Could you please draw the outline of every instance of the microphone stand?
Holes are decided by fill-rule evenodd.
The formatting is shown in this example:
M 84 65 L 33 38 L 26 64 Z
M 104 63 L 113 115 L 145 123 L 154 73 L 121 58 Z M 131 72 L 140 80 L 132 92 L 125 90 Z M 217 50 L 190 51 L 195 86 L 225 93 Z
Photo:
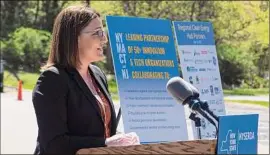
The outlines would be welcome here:
M 217 115 L 214 114 L 212 110 L 210 110 L 209 106 L 207 101 L 203 100 L 205 101 L 200 101 L 201 107 L 201 108 L 213 117 L 217 122 L 218 123 L 219 123 L 219 119 Z M 216 127 L 216 137 L 214 138 L 217 138 L 218 132 L 219 129 Z M 216 144 L 215 150 L 215 154 L 217 154 L 218 147 Z
M 212 110 L 210 110 L 209 106 L 207 101 L 203 100 L 205 101 L 199 101 L 201 106 L 201 109 L 205 111 L 216 120 L 217 123 L 219 123 L 219 121 L 218 116 L 214 114 Z M 218 127 L 217 126 L 219 125 L 214 126 L 216 127 L 216 136 L 217 138 L 218 131 Z
M 200 101 L 201 108 L 204 110 L 209 114 L 218 122 L 219 122 L 218 116 L 217 116 L 213 113 L 214 112 L 210 110 L 209 107 L 208 102 L 204 100 L 205 101 Z
M 218 117 L 210 110 L 208 105 L 206 101 L 201 101 L 198 97 L 190 96 L 190 97 L 186 99 L 183 103 L 184 105 L 187 104 L 188 104 L 189 107 L 192 111 L 200 114 L 213 125 L 214 125 L 216 130 L 216 134 L 215 138 L 216 137 L 218 132 L 218 128 L 216 124 L 208 115 L 208 114 L 212 116 L 212 117 L 215 116 L 217 117 L 213 117 L 217 120 L 218 123 Z M 193 117 L 191 114 L 191 118 Z M 198 128 L 197 131 L 199 131 L 200 132 Z M 203 112 L 206 111 L 207 113 Z M 193 118 L 194 120 L 196 119 L 194 118 Z
M 195 122 L 195 126 L 197 131 L 197 137 L 198 139 L 202 139 L 201 134 L 201 121 L 200 117 L 196 116 L 197 114 L 195 112 L 191 112 L 190 116 L 188 117 Z

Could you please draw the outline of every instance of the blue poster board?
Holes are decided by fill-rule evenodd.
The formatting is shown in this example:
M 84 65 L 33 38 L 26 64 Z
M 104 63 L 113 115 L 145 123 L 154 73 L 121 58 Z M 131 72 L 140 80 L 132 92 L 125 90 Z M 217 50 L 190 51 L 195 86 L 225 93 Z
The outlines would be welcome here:
M 220 116 L 219 119 L 219 123 L 218 144 L 218 149 L 217 153 L 220 154 L 257 154 L 258 132 L 258 121 L 259 115 L 257 114 L 251 114 L 247 115 L 234 115 Z
M 177 59 L 171 26 L 171 22 L 167 20 L 144 18 L 129 17 L 111 16 L 107 16 L 106 18 L 109 35 L 110 44 L 112 52 L 113 62 L 120 100 L 124 129 L 125 133 L 131 132 L 135 132 L 139 135 L 141 143 L 163 142 L 172 141 L 187 140 L 188 138 L 186 120 L 183 106 L 176 103 L 166 90 L 166 82 L 172 77 L 179 76 Z
M 183 75 L 183 79 L 189 82 L 194 86 L 200 91 L 200 99 L 208 101 L 209 107 L 216 115 L 225 115 L 225 107 L 223 97 L 223 92 L 218 62 L 214 38 L 213 28 L 211 22 L 191 22 L 173 21 L 173 25 L 176 38 L 179 55 L 181 69 Z M 212 124 L 202 117 L 201 118 L 201 125 L 202 123 L 201 133 L 202 139 L 210 139 L 215 138 L 216 134 L 215 128 Z M 195 126 L 193 122 L 192 123 L 193 135 L 197 135 Z M 192 136 L 189 138 L 192 140 Z

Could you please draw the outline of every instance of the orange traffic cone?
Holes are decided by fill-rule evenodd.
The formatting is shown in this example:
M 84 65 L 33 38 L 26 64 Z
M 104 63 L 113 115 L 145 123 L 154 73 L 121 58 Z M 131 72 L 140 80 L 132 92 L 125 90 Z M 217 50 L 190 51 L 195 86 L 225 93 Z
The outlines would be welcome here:
M 19 80 L 18 87 L 18 100 L 20 100 L 21 102 L 22 98 L 22 82 L 23 81 Z

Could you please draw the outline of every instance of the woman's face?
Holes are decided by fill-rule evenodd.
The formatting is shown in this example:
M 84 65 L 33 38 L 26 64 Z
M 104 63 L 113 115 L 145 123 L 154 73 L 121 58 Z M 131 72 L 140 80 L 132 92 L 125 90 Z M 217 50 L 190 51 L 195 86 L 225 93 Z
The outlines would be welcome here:
M 88 25 L 81 31 L 79 36 L 78 39 L 78 44 L 80 61 L 83 63 L 88 63 L 102 60 L 104 59 L 103 48 L 104 44 L 107 42 L 107 38 L 105 32 L 104 34 L 102 23 L 99 17 L 95 17 L 97 18 L 92 19 Z

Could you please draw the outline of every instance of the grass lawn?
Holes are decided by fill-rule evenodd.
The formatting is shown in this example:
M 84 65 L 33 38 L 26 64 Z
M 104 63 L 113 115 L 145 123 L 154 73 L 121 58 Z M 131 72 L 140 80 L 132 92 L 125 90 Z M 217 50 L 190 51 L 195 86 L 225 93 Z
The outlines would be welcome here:
M 224 95 L 264 95 L 269 94 L 269 90 L 268 88 L 264 88 L 262 89 L 240 89 L 228 90 L 224 90 Z M 31 73 L 21 72 L 20 71 L 19 76 L 24 83 L 23 85 L 23 89 L 28 89 L 32 90 L 39 76 L 39 74 L 35 73 Z M 9 72 L 5 71 L 4 74 L 4 85 L 7 86 L 11 86 L 16 87 L 18 86 L 18 82 L 15 77 L 11 74 Z M 265 101 L 258 101 L 240 100 L 225 100 L 226 102 L 235 103 L 251 104 L 260 105 L 265 107 L 269 107 L 269 102 Z M 119 100 L 118 92 L 116 82 L 115 80 L 108 80 L 109 90 L 112 96 L 112 99 L 115 101 Z
M 237 88 L 238 89 L 228 90 L 223 90 L 225 96 L 226 95 L 248 95 L 252 96 L 259 95 L 265 95 L 269 94 L 269 88 L 252 89 L 247 89 Z
M 223 90 L 225 96 L 226 95 L 250 95 L 254 96 L 257 95 L 265 95 L 269 94 L 269 89 L 267 88 L 263 88 L 261 89 L 239 89 L 227 90 Z M 39 74 L 35 73 L 31 73 L 21 72 L 20 71 L 19 76 L 23 81 L 24 82 L 23 87 L 25 89 L 30 89 L 32 90 L 39 76 Z M 18 82 L 15 77 L 7 71 L 5 71 L 4 74 L 4 85 L 7 86 L 11 86 L 16 87 L 18 86 Z M 118 100 L 118 92 L 116 82 L 115 80 L 108 80 L 109 90 L 112 95 L 112 97 L 114 100 Z
M 269 102 L 265 101 L 257 101 L 243 100 L 225 100 L 226 104 L 227 102 L 232 103 L 237 103 L 248 104 L 261 105 L 259 106 L 269 107 Z
M 36 83 L 39 76 L 39 74 L 33 73 L 19 72 L 19 77 L 23 82 L 23 89 L 28 89 L 32 90 L 34 87 L 34 86 Z M 16 78 L 11 74 L 7 71 L 5 71 L 4 74 L 4 85 L 7 86 L 17 87 L 18 86 L 18 82 Z
M 35 73 L 31 73 L 21 72 L 19 73 L 19 77 L 23 82 L 23 89 L 33 90 L 34 86 L 36 83 L 39 76 L 39 74 Z M 4 73 L 4 85 L 7 86 L 18 87 L 18 82 L 17 80 L 10 72 L 6 71 Z M 120 99 L 119 98 L 117 88 L 116 82 L 114 80 L 110 80 L 109 82 L 108 80 L 109 89 L 110 93 L 111 91 L 112 99 L 116 101 Z

